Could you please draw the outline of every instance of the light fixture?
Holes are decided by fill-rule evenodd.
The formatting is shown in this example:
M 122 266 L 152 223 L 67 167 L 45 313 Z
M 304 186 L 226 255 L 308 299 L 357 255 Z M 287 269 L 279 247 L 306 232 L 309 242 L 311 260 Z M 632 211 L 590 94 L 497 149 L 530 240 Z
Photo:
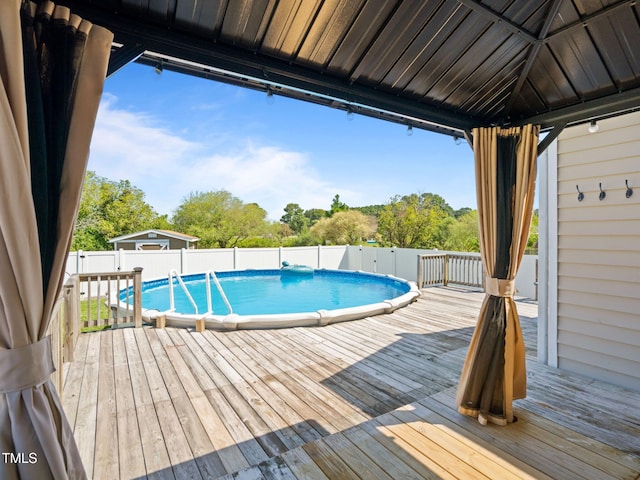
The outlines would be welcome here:
M 407 136 L 412 136 L 413 134 L 413 129 L 412 125 L 408 125 L 407 128 L 407 133 L 406 131 Z
M 630 198 L 633 194 L 633 191 L 631 187 L 629 187 L 628 180 L 629 179 L 625 180 L 626 189 L 625 196 L 626 198 Z
M 273 92 L 270 86 L 267 87 L 267 92 L 266 103 L 269 105 L 273 105 L 275 100 Z
M 454 134 L 453 140 L 454 138 L 454 142 L 456 145 L 460 145 L 462 143 L 462 139 L 459 136 L 455 135 Z
M 606 192 L 602 189 L 602 184 L 600 181 L 599 186 L 599 191 L 600 189 L 599 198 L 600 201 L 604 200 L 606 196 Z
M 163 60 L 161 60 L 155 65 L 154 70 L 157 75 L 161 75 L 163 71 Z
M 347 120 L 349 121 L 353 121 L 355 115 L 353 111 L 351 106 L 348 106 L 347 109 Z
M 576 188 L 578 192 L 578 194 L 577 198 L 580 203 L 584 198 L 584 193 L 580 191 L 579 187 L 580 186 L 576 185 Z
M 592 120 L 589 125 L 588 130 L 591 133 L 595 133 L 599 130 L 599 126 L 595 120 Z

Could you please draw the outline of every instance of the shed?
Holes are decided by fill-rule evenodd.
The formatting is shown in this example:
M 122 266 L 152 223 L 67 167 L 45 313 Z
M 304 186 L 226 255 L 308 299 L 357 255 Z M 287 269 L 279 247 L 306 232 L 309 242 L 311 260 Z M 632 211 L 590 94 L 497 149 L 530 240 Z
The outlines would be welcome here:
M 151 250 L 188 249 L 195 249 L 199 238 L 197 237 L 169 230 L 152 229 L 142 231 L 120 236 L 108 241 L 114 245 L 114 250 Z

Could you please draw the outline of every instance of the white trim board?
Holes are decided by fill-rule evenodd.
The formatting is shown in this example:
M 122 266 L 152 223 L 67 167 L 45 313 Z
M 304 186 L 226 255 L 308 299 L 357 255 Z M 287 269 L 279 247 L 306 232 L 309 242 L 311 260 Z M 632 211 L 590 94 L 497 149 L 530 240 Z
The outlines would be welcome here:
M 538 329 L 538 362 L 558 367 L 558 320 L 557 316 L 558 302 L 558 199 L 557 195 L 558 157 L 558 147 L 556 139 L 551 144 L 539 158 L 539 266 L 539 306 Z

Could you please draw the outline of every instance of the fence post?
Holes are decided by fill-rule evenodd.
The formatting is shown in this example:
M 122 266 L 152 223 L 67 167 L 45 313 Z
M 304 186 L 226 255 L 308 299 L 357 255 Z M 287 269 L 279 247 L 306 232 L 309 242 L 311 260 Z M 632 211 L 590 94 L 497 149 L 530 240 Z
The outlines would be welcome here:
M 188 266 L 187 263 L 187 251 L 185 248 L 181 248 L 180 253 L 180 274 L 185 274 L 187 271 Z
M 118 263 L 117 267 L 117 271 L 121 271 L 126 269 L 125 256 L 124 249 L 120 248 L 117 252 L 117 263 Z
M 141 286 L 141 276 L 143 268 L 141 267 L 136 267 L 133 269 L 134 275 L 133 279 L 134 297 L 134 318 L 135 328 L 139 328 L 142 326 L 141 303 L 142 300 L 141 295 L 142 291 Z
M 396 276 L 396 270 L 397 272 L 396 263 L 396 251 L 393 247 L 390 251 L 391 258 L 392 264 L 392 275 Z
M 423 262 L 422 255 L 418 254 L 417 258 L 418 260 L 417 281 L 417 286 L 418 288 L 422 288 L 423 276 Z

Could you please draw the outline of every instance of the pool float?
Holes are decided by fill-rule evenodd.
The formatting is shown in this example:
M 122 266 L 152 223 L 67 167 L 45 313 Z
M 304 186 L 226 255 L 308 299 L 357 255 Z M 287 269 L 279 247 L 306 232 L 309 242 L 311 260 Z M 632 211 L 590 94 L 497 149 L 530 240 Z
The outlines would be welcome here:
M 299 275 L 306 276 L 313 275 L 314 269 L 311 267 L 304 265 L 294 264 L 293 266 L 286 261 L 282 261 L 281 275 Z

